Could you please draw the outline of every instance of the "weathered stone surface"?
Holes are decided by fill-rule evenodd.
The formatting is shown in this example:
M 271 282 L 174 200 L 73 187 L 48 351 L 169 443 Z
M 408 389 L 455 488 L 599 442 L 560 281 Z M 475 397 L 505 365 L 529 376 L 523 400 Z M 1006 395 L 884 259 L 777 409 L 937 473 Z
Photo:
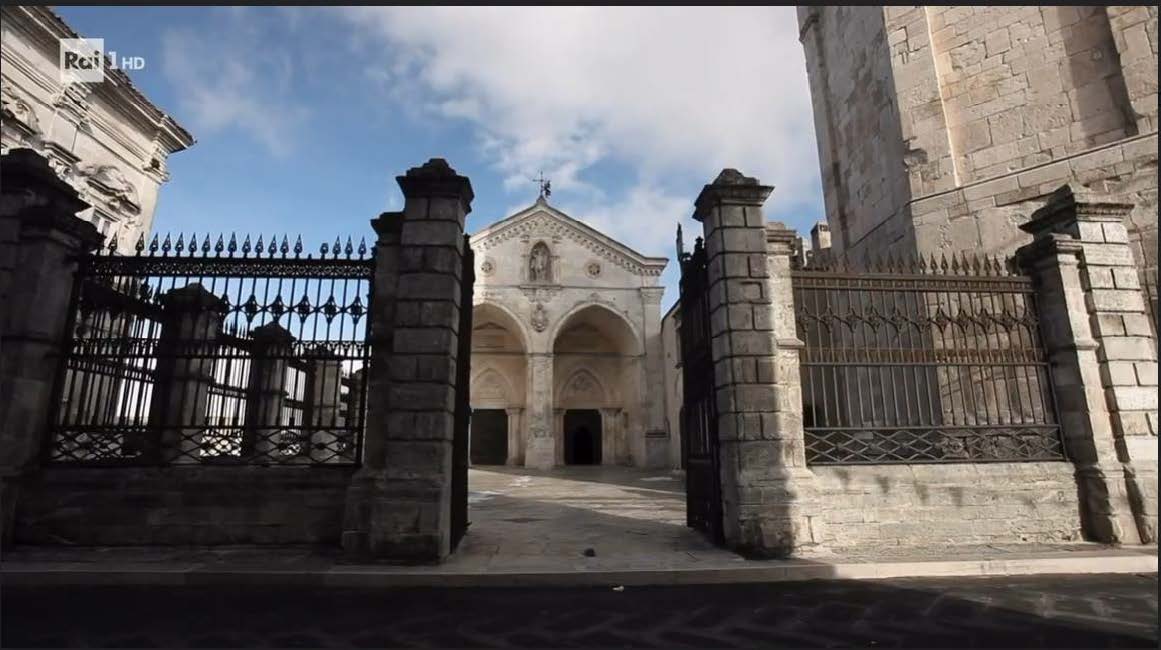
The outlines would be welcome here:
M 305 467 L 184 467 L 177 471 L 173 468 L 69 468 L 48 470 L 20 481 L 22 497 L 16 509 L 16 542 L 32 544 L 108 545 L 338 544 L 342 530 L 341 522 L 347 488 L 354 469 L 334 468 L 320 471 Z
M 1146 243 L 1135 259 L 1155 285 L 1157 235 L 1157 74 L 1156 8 L 1142 7 L 1121 14 L 1116 6 L 1076 12 L 1065 6 L 971 7 L 923 7 L 922 19 L 904 24 L 890 7 L 831 7 L 800 13 L 799 21 L 813 103 L 825 205 L 836 253 L 895 252 L 906 254 L 983 249 L 990 254 L 1007 255 L 1029 240 L 1016 229 L 1062 182 L 1115 193 L 1137 207 L 1122 228 L 1113 227 L 1104 242 L 1120 243 L 1138 236 Z M 1011 208 L 1002 220 L 988 219 L 988 206 Z

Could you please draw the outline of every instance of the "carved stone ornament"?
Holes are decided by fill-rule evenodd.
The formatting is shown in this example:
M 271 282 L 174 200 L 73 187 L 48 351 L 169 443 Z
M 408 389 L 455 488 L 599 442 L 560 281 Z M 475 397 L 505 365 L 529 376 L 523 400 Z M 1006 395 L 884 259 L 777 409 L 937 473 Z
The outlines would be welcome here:
M 14 94 L 10 89 L 4 87 L 0 94 L 0 103 L 2 103 L 2 116 L 5 122 L 12 121 L 18 124 L 30 134 L 39 132 L 39 122 L 34 110 L 28 102 Z
M 494 273 L 495 269 L 494 262 L 490 259 L 486 258 L 481 264 L 480 271 L 483 276 L 490 276 Z
M 542 303 L 536 303 L 531 316 L 531 326 L 538 332 L 542 332 L 548 327 L 548 314 Z
M 116 166 L 110 165 L 95 164 L 85 166 L 79 171 L 85 176 L 90 186 L 101 196 L 110 202 L 127 211 L 134 214 L 140 212 L 140 206 L 136 189 Z
M 596 278 L 600 276 L 601 272 L 601 265 L 595 261 L 591 261 L 586 266 L 586 272 L 588 276 L 592 278 Z

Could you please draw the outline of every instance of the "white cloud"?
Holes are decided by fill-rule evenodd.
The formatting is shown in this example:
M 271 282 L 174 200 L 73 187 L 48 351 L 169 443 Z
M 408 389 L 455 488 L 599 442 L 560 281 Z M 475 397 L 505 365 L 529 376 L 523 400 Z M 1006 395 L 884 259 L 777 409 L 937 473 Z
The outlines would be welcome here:
M 269 40 L 262 30 L 272 23 L 254 18 L 258 15 L 248 8 L 234 7 L 216 14 L 218 30 L 208 31 L 185 28 L 167 30 L 162 37 L 163 70 L 170 83 L 181 91 L 177 94 L 180 114 L 191 126 L 194 132 L 203 135 L 229 129 L 236 129 L 257 141 L 274 155 L 283 156 L 294 150 L 294 129 L 308 116 L 308 109 L 294 98 L 291 91 L 296 65 L 289 48 L 263 47 Z M 298 15 L 291 13 L 276 13 L 263 16 L 281 16 L 293 28 Z
M 697 191 L 723 167 L 735 167 L 778 188 L 768 204 L 818 204 L 818 169 L 809 96 L 794 7 L 593 7 L 424 7 L 379 8 L 361 7 L 340 10 L 360 37 L 380 41 L 384 58 L 369 64 L 392 88 L 392 95 L 439 118 L 465 120 L 474 125 L 482 154 L 499 171 L 508 191 L 530 187 L 528 177 L 543 169 L 563 201 L 575 205 L 576 215 L 647 253 L 671 254 L 673 223 L 689 214 Z M 608 193 L 594 183 L 593 169 L 604 162 L 632 170 L 623 195 L 607 204 Z M 803 215 L 810 222 L 819 215 Z

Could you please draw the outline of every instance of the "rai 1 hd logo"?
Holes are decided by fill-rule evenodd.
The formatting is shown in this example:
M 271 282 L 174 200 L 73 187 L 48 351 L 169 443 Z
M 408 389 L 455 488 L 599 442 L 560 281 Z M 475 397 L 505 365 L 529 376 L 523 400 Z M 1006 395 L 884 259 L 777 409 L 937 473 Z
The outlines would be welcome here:
M 145 68 L 144 58 L 139 56 L 125 56 L 118 58 L 117 53 L 110 51 L 107 58 L 104 49 L 104 39 L 96 38 L 77 38 L 73 39 L 60 39 L 59 64 L 62 84 L 75 82 L 96 83 L 104 81 L 106 64 L 112 69 L 141 70 Z

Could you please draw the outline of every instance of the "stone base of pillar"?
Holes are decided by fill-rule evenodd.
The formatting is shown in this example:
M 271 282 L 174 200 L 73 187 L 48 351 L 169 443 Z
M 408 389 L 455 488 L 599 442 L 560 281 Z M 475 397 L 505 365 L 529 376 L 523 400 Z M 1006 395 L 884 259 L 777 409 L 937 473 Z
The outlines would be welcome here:
M 430 564 L 442 562 L 450 555 L 450 492 L 437 481 L 405 480 L 387 476 L 387 471 L 362 471 L 353 478 L 348 490 L 343 525 L 342 546 L 347 559 L 360 562 L 379 562 L 403 564 Z
M 1158 477 L 1156 468 L 1143 468 L 1126 465 L 1124 470 L 1128 495 L 1134 514 L 1139 537 L 1144 544 L 1155 544 L 1158 540 L 1157 532 L 1158 528 Z
M 771 469 L 758 476 L 744 472 L 737 477 L 744 483 L 735 486 L 723 485 L 723 503 L 724 535 L 727 546 L 741 555 L 752 558 L 788 558 L 804 550 L 820 548 L 823 540 L 822 517 L 816 514 L 819 510 L 813 488 L 814 474 L 805 469 Z
M 557 465 L 556 460 L 556 450 L 553 438 L 538 438 L 529 438 L 527 448 L 525 452 L 525 457 L 524 466 L 542 470 L 548 470 L 553 468 Z
M 1130 502 L 1129 477 L 1123 469 L 1097 466 L 1086 466 L 1077 468 L 1076 477 L 1080 499 L 1082 528 L 1086 536 L 1092 541 L 1110 544 L 1140 544 L 1141 540 L 1137 530 L 1137 523 L 1134 519 Z

